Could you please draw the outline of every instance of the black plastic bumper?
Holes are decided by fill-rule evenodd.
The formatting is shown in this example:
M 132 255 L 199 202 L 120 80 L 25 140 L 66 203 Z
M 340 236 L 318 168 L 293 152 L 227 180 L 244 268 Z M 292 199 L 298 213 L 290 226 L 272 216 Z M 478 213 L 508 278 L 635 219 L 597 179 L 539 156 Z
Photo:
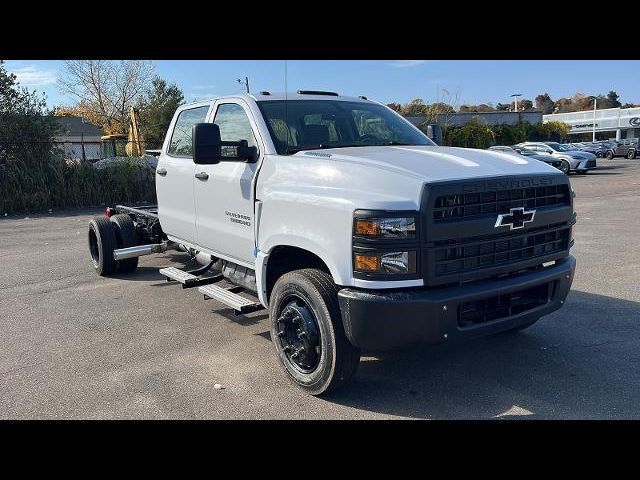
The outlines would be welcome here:
M 450 288 L 372 291 L 350 288 L 340 290 L 338 296 L 346 335 L 354 346 L 370 350 L 385 350 L 415 343 L 432 343 L 487 335 L 514 328 L 557 310 L 563 304 L 572 284 L 576 262 L 574 257 L 570 256 L 552 266 L 508 278 L 475 282 Z M 545 284 L 549 287 L 548 299 L 543 303 L 532 308 L 509 316 L 463 327 L 459 325 L 462 306 L 471 302 L 525 290 Z

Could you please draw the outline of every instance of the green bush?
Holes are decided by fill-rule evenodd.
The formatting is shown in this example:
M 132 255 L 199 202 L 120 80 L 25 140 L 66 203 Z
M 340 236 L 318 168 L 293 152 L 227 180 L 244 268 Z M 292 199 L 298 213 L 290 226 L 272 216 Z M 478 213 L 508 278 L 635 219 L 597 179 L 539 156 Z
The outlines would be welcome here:
M 133 161 L 122 161 L 99 170 L 90 164 L 66 161 L 56 155 L 52 155 L 49 159 L 38 162 L 32 162 L 22 158 L 0 164 L 0 214 L 31 212 L 40 210 L 97 206 L 107 204 L 145 202 L 155 202 L 155 177 L 152 169 L 144 167 Z

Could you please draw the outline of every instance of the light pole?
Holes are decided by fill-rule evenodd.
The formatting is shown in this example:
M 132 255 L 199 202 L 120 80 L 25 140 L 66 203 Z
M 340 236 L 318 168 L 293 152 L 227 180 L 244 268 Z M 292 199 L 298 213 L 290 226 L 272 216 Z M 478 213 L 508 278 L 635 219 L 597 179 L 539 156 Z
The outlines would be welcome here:
M 518 109 L 517 98 L 523 94 L 519 93 L 515 93 L 517 94 L 512 94 L 511 97 L 514 97 L 515 107 L 515 112 L 518 112 Z
M 237 82 L 240 84 L 245 86 L 246 92 L 247 93 L 249 93 L 249 80 L 246 76 L 244 81 L 241 79 L 237 79 Z
M 596 115 L 597 101 L 597 97 L 595 96 L 590 96 L 590 98 L 593 98 L 594 102 L 593 116 L 592 135 L 592 142 L 596 142 Z

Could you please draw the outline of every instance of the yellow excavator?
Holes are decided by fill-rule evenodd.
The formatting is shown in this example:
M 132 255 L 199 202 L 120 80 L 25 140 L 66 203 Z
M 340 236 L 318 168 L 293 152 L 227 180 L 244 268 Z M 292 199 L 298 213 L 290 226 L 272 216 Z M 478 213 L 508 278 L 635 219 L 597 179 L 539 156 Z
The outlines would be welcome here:
M 107 158 L 119 156 L 138 157 L 143 155 L 145 151 L 143 138 L 140 132 L 139 123 L 139 116 L 134 107 L 130 107 L 129 112 L 129 130 L 128 134 L 122 134 L 106 135 L 101 137 L 103 153 L 103 158 Z

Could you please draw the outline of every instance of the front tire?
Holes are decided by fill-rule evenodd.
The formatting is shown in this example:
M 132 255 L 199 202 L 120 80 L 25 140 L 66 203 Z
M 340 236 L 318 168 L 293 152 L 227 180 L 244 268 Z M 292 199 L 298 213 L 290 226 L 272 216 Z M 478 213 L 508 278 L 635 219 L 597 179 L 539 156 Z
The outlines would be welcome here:
M 562 160 L 561 163 L 562 164 L 558 167 L 560 171 L 562 171 L 564 174 L 569 175 L 570 171 L 570 165 L 568 161 L 564 160 Z
M 286 273 L 278 279 L 273 288 L 269 303 L 271 326 L 271 336 L 281 364 L 290 380 L 299 387 L 312 395 L 322 395 L 341 387 L 348 383 L 356 371 L 360 358 L 360 350 L 350 343 L 345 334 L 337 298 L 338 289 L 328 273 L 315 269 L 303 269 Z
M 614 157 L 614 155 L 612 151 L 607 151 L 606 153 L 606 157 L 609 161 L 610 160 Z
M 630 150 L 627 154 L 627 159 L 634 159 L 636 155 L 636 152 L 634 150 Z

